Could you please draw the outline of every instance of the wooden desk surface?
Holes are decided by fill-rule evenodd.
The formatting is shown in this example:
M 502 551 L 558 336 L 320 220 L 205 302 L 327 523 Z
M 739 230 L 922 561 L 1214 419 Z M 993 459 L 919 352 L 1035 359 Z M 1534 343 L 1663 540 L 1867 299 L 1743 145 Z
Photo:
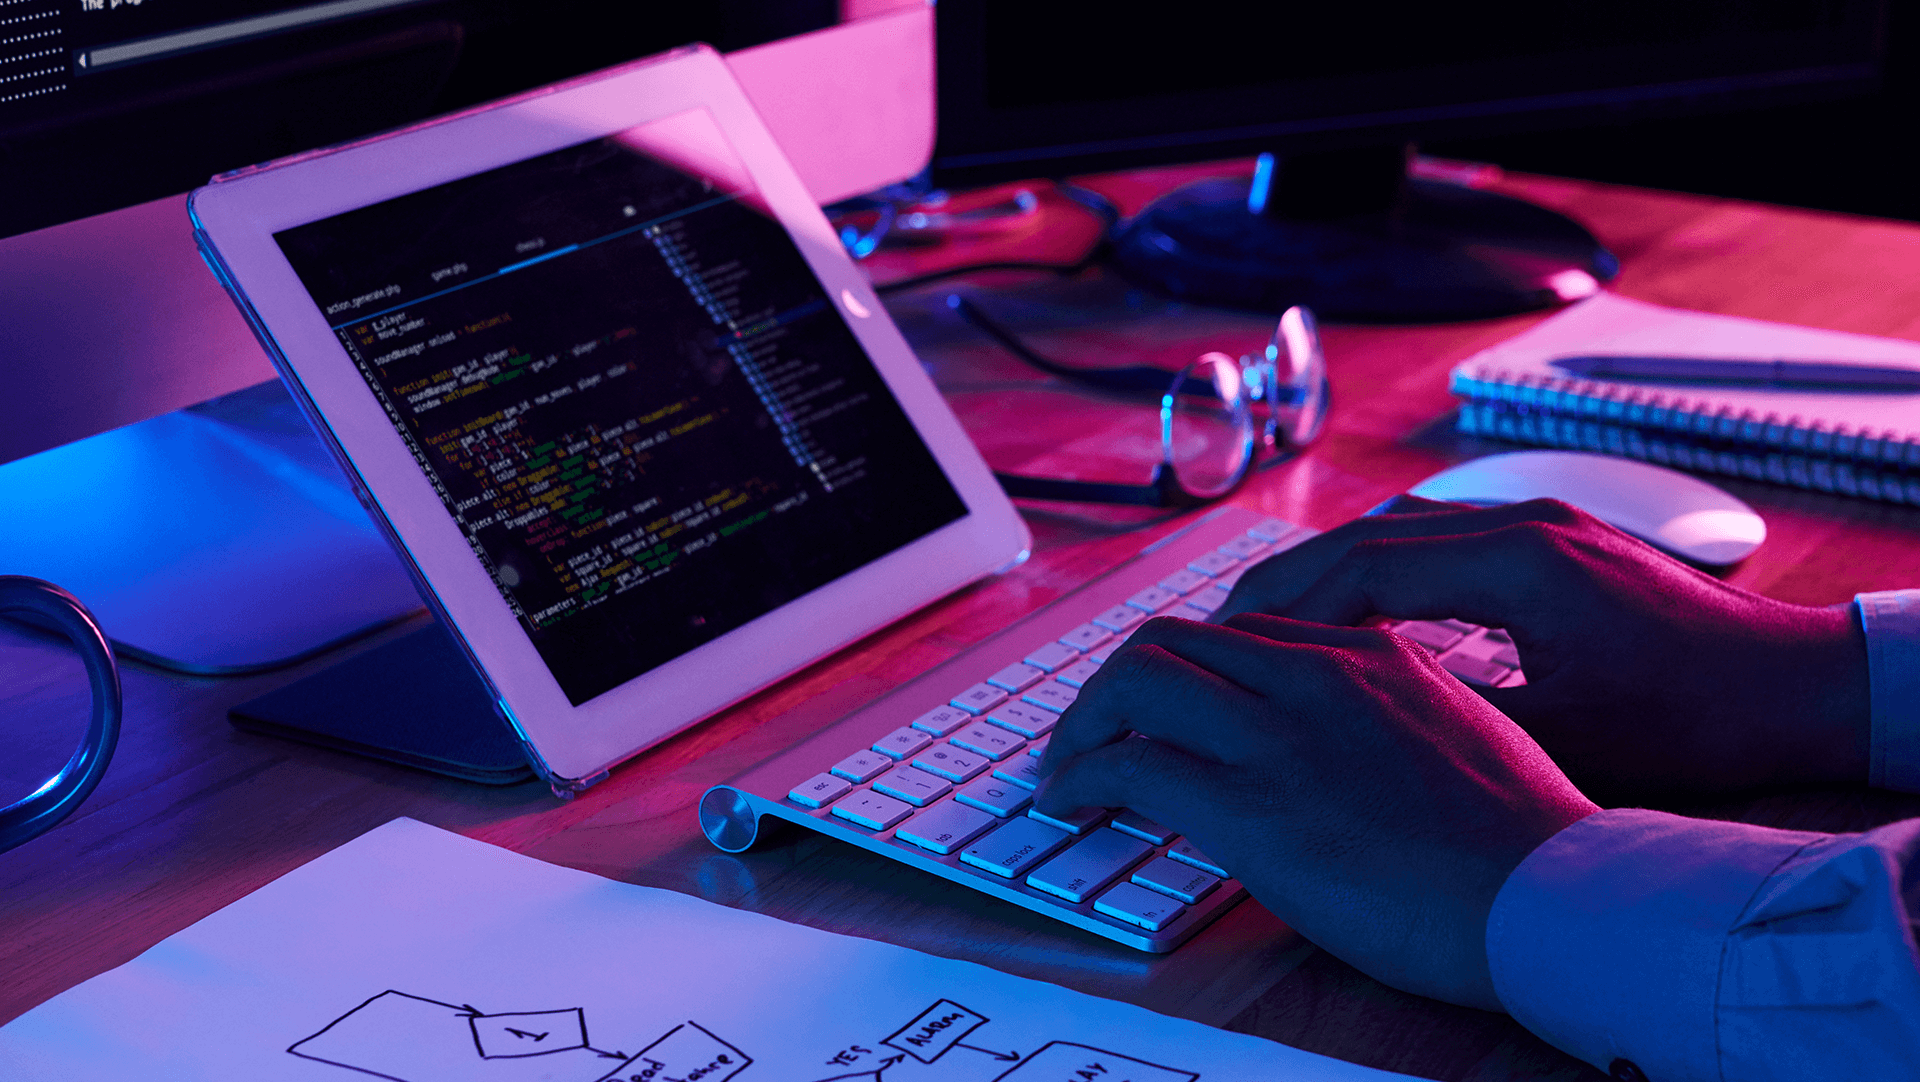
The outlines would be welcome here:
M 1174 523 L 1096 510 L 1045 507 L 1032 512 L 1036 555 L 1013 573 L 962 592 L 661 745 L 569 804 L 537 785 L 478 787 L 230 729 L 227 707 L 316 670 L 328 661 L 242 681 L 187 679 L 126 667 L 126 730 L 106 781 L 73 819 L 0 859 L 0 1022 L 127 959 L 197 919 L 393 816 L 406 815 L 553 862 L 846 933 L 872 936 L 1390 1069 L 1443 1079 L 1601 1078 L 1501 1017 L 1391 991 L 1309 946 L 1256 904 L 1246 902 L 1170 957 L 1142 955 L 818 836 L 732 857 L 709 847 L 692 811 L 698 795 L 797 735 L 850 710 L 1111 566 Z M 1544 178 L 1508 177 L 1496 186 L 1579 217 L 1623 260 L 1617 291 L 1648 301 L 1920 340 L 1920 226 Z M 1110 316 L 1113 286 L 1003 273 L 898 297 L 901 320 L 996 466 L 1054 473 L 1125 469 L 1130 439 L 1153 437 L 1129 415 L 1087 420 L 937 303 L 947 289 L 966 288 L 1060 357 L 1104 363 L 1137 357 L 1182 362 L 1207 348 L 1237 352 L 1265 340 L 1266 321 L 1141 300 L 1121 318 Z M 1238 501 L 1315 527 L 1332 527 L 1452 462 L 1489 448 L 1452 435 L 1444 375 L 1454 362 L 1531 324 L 1533 316 L 1444 326 L 1326 328 L 1336 407 L 1326 436 L 1308 455 L 1258 473 Z M 1832 603 L 1863 590 L 1920 584 L 1920 510 L 1733 483 L 1769 520 L 1770 540 L 1728 579 L 1791 602 Z M 22 793 L 66 759 L 86 712 L 84 680 L 61 648 L 0 631 L 0 786 Z M 1845 830 L 1920 813 L 1920 799 L 1864 792 L 1775 795 L 1698 812 L 1786 825 Z M 1026 259 L 1070 258 L 1086 235 L 1069 218 L 1033 235 L 1004 236 Z M 1125 205 L 1180 175 L 1168 170 L 1102 182 Z M 982 258 L 978 249 L 914 254 L 914 267 Z M 881 279 L 911 268 L 892 255 L 875 266 Z

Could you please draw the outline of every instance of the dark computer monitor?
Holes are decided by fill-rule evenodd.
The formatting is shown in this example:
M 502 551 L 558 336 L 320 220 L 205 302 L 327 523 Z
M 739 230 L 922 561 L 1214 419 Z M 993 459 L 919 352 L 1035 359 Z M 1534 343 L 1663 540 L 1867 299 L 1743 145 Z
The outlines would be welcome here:
M 712 0 L 696 4 L 637 5 L 607 0 L 151 0 L 15 0 L 0 12 L 0 237 L 187 191 L 219 172 L 372 133 L 694 41 L 735 49 L 831 25 L 839 19 L 836 0 Z
M 1888 0 L 1727 0 L 1710 4 L 1623 0 L 1602 4 L 1295 5 L 1202 3 L 1157 7 L 1142 15 L 985 0 L 950 0 L 938 9 L 939 131 L 931 175 L 943 187 L 1271 153 L 1273 167 L 1254 179 L 1206 181 L 1155 204 L 1113 232 L 1113 258 L 1124 272 L 1174 296 L 1259 311 L 1309 302 L 1336 319 L 1407 320 L 1499 315 L 1552 303 L 1612 274 L 1615 264 L 1575 223 L 1521 202 L 1406 175 L 1406 147 L 1411 143 L 1803 101 L 1870 92 L 1882 76 Z

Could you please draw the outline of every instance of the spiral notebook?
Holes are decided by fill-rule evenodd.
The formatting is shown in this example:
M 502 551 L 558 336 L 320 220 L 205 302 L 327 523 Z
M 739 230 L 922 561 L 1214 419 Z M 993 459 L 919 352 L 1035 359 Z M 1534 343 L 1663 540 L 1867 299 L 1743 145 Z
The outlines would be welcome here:
M 1920 505 L 1920 393 L 1791 389 L 1578 378 L 1552 365 L 1555 358 L 1576 354 L 1624 354 L 1693 357 L 1840 361 L 1920 368 L 1920 343 L 1671 308 L 1602 293 L 1458 364 L 1450 374 L 1450 390 L 1462 400 L 1456 424 L 1462 433 L 1550 447 L 1621 455 L 1694 471 L 1724 474 L 1821 491 Z

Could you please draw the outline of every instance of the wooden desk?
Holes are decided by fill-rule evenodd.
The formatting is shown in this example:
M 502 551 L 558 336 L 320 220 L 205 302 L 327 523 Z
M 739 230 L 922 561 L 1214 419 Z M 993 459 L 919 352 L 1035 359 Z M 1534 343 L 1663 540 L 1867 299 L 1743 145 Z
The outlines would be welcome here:
M 229 729 L 225 709 L 327 663 L 244 680 L 188 680 L 127 667 L 125 734 L 106 781 L 77 815 L 52 832 L 0 858 L 0 1021 L 121 962 L 199 918 L 393 816 L 406 815 L 557 863 L 842 932 L 869 935 L 1391 1069 L 1448 1080 L 1601 1078 L 1504 1018 L 1396 993 L 1309 946 L 1254 903 L 1243 904 L 1171 957 L 1144 956 L 818 836 L 734 857 L 714 851 L 699 834 L 693 809 L 697 796 L 794 736 L 853 708 L 1118 562 L 1171 522 L 1139 526 L 1113 513 L 1047 508 L 1034 512 L 1035 558 L 1006 577 L 970 588 L 651 751 L 575 801 L 560 804 L 537 783 L 491 790 Z M 1619 292 L 1660 303 L 1920 339 L 1920 227 L 1560 180 L 1512 177 L 1498 185 L 1581 218 L 1623 259 Z M 1332 527 L 1481 446 L 1452 435 L 1444 375 L 1454 362 L 1527 326 L 1536 316 L 1448 326 L 1326 329 L 1336 406 L 1327 435 L 1307 456 L 1258 473 L 1238 501 L 1315 527 Z M 1769 519 L 1770 539 L 1730 580 L 1792 602 L 1836 603 L 1861 590 L 1920 584 L 1920 510 L 1733 483 Z M 1071 410 L 1015 410 L 1050 395 L 1032 390 L 1034 376 L 948 316 L 932 290 L 901 298 L 902 319 L 996 465 L 1047 472 L 1103 465 L 1130 418 L 1091 434 Z M 1092 301 L 1044 275 L 967 280 L 1045 348 L 1080 361 L 1146 357 L 1182 362 L 1203 349 L 1242 350 L 1265 338 L 1265 321 L 1154 304 L 1090 327 L 1074 306 Z M 0 784 L 20 793 L 65 760 L 85 714 L 84 681 L 61 649 L 17 633 L 0 633 Z M 1781 795 L 1696 811 L 1786 825 L 1846 830 L 1920 813 L 1920 799 L 1852 792 Z M 1021 240 L 1026 258 L 1066 258 L 1082 238 L 1069 223 Z M 1145 173 L 1104 183 L 1125 204 L 1166 183 L 1174 173 Z M 1053 315 L 1032 303 L 1043 288 Z M 966 251 L 915 259 L 977 258 Z

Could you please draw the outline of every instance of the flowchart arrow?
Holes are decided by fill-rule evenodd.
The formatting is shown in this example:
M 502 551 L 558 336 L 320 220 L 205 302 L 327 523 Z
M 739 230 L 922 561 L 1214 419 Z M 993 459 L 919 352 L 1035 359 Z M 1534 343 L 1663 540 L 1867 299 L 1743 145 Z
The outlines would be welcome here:
M 1016 1062 L 1021 1058 L 1019 1053 L 1015 1052 L 1003 1053 L 957 1042 L 954 1047 L 968 1049 L 989 1055 L 1001 1062 Z

